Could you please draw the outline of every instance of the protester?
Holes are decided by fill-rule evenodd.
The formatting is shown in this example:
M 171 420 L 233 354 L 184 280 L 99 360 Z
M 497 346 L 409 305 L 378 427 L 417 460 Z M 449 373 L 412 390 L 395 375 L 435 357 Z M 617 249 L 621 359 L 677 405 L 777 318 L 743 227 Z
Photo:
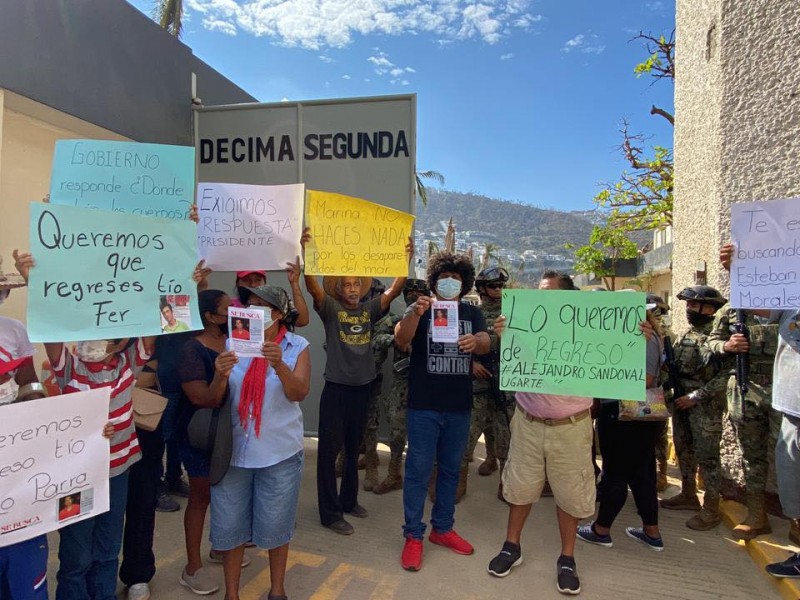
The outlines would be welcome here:
M 649 548 L 658 552 L 663 551 L 664 547 L 658 524 L 658 500 L 656 486 L 657 481 L 655 451 L 657 439 L 664 425 L 664 421 L 623 421 L 619 419 L 619 401 L 608 401 L 601 404 L 598 420 L 598 430 L 603 466 L 601 484 L 601 500 L 595 522 L 577 528 L 577 536 L 584 541 L 609 548 L 613 545 L 610 530 L 617 516 L 625 504 L 630 486 L 642 524 L 642 528 L 628 527 L 624 530 L 628 536 L 641 542 Z M 661 325 L 653 312 L 654 304 L 648 304 L 647 319 L 656 334 L 647 341 L 646 352 L 646 388 L 660 387 L 659 377 L 662 366 L 663 346 Z
M 203 595 L 216 592 L 220 587 L 202 566 L 201 547 L 205 517 L 210 501 L 209 461 L 206 455 L 190 446 L 188 435 L 188 425 L 198 408 L 211 408 L 220 406 L 225 398 L 230 372 L 236 361 L 234 353 L 226 351 L 228 328 L 227 310 L 230 304 L 228 295 L 219 290 L 205 290 L 199 294 L 198 300 L 203 329 L 198 335 L 185 343 L 181 349 L 177 367 L 179 377 L 184 395 L 179 405 L 176 432 L 180 454 L 189 476 L 189 497 L 184 516 L 184 525 L 187 563 L 180 576 L 179 582 L 194 592 Z
M 58 584 L 56 591 L 56 600 L 71 600 L 90 597 L 94 600 L 111 600 L 115 598 L 119 552 L 121 548 L 127 495 L 129 468 L 141 458 L 139 445 L 134 428 L 131 396 L 134 381 L 153 352 L 154 337 L 83 341 L 77 343 L 75 354 L 70 353 L 63 343 L 46 343 L 45 348 L 60 390 L 65 394 L 87 389 L 110 388 L 109 420 L 113 425 L 114 431 L 110 446 L 109 511 L 62 528 L 60 532 Z M 34 257 L 29 253 L 15 252 L 17 270 L 27 281 L 30 269 L 35 267 Z
M 779 496 L 783 512 L 791 521 L 789 536 L 791 542 L 799 546 L 798 521 L 800 517 L 800 390 L 797 385 L 800 375 L 800 310 L 782 310 L 774 311 L 758 310 L 752 312 L 763 317 L 769 316 L 770 322 L 778 322 L 779 336 L 774 365 L 772 407 L 781 414 L 781 426 L 775 450 L 775 464 Z M 800 553 L 792 553 L 786 560 L 766 565 L 765 570 L 776 578 L 800 578 Z M 725 269 L 729 271 L 734 251 L 733 245 L 723 245 L 720 251 L 720 262 Z
M 461 301 L 474 285 L 475 272 L 469 256 L 440 252 L 429 259 L 427 277 L 429 287 L 435 294 L 434 298 L 422 296 L 409 306 L 404 317 L 395 328 L 395 342 L 401 349 L 411 344 L 407 419 L 408 447 L 403 494 L 405 544 L 401 556 L 402 568 L 415 572 L 421 568 L 425 527 L 423 521 L 426 491 L 435 460 L 438 466 L 435 501 L 432 509 L 430 541 L 465 555 L 474 553 L 473 546 L 454 531 L 455 497 L 461 463 L 469 432 L 472 392 L 470 375 L 473 354 L 485 354 L 489 351 L 490 341 L 483 316 L 478 308 Z M 431 308 L 435 300 L 458 301 L 458 342 L 432 342 Z
M 705 489 L 702 511 L 685 522 L 688 528 L 696 530 L 708 530 L 722 522 L 719 510 L 721 479 L 720 446 L 722 431 L 722 419 L 725 408 L 725 392 L 728 376 L 720 361 L 703 346 L 710 331 L 715 314 L 727 301 L 717 290 L 708 286 L 699 285 L 683 289 L 676 298 L 686 302 L 686 316 L 691 328 L 673 342 L 674 365 L 669 365 L 671 376 L 677 377 L 678 393 L 674 388 L 668 405 L 672 407 L 673 438 L 681 475 L 681 493 L 660 502 L 661 508 L 677 510 L 699 510 L 700 506 L 697 496 L 696 474 L 699 466 Z
M 0 315 L 0 412 L 5 405 L 46 396 L 44 388 L 38 381 L 33 362 L 35 350 L 28 338 L 24 325 L 16 320 Z M 48 546 L 46 534 L 18 543 L 0 547 L 0 596 L 10 595 L 11 600 L 47 600 L 48 596 L 46 573 L 48 558 Z M 6 299 L 11 289 L 25 286 L 25 280 L 17 274 L 3 274 L 0 258 L 0 304 Z
M 733 333 L 739 322 L 736 310 L 726 305 L 718 311 L 706 343 L 713 353 L 732 364 L 737 355 L 746 354 L 749 362 L 747 382 L 738 382 L 734 374 L 729 377 L 727 389 L 727 410 L 741 450 L 746 490 L 747 515 L 743 521 L 734 527 L 732 534 L 736 539 L 750 540 L 760 535 L 771 533 L 772 529 L 766 514 L 765 491 L 768 474 L 770 441 L 774 439 L 770 430 L 778 428 L 779 414 L 772 410 L 773 370 L 779 343 L 779 324 L 770 322 L 768 313 L 743 309 L 744 323 L 749 331 L 749 337 L 741 333 Z M 742 392 L 742 384 L 747 386 L 746 394 Z
M 503 495 L 509 506 L 506 540 L 501 551 L 488 565 L 489 574 L 503 578 L 516 566 L 522 563 L 520 540 L 523 528 L 534 504 L 539 500 L 546 481 L 550 483 L 556 503 L 556 510 L 561 540 L 561 553 L 557 561 L 557 590 L 565 594 L 579 594 L 581 587 L 574 557 L 576 530 L 579 520 L 592 516 L 595 506 L 595 488 L 591 458 L 592 426 L 590 412 L 593 398 L 525 392 L 516 392 L 516 410 L 511 422 L 511 439 L 506 467 L 502 475 Z M 576 290 L 575 285 L 569 276 L 561 272 L 549 270 L 543 273 L 539 286 L 539 290 Z M 505 317 L 500 317 L 494 325 L 495 332 L 501 336 L 505 328 Z M 654 452 L 651 444 L 650 455 Z
M 473 360 L 473 388 L 472 413 L 469 437 L 461 469 L 456 496 L 456 503 L 467 492 L 468 464 L 481 434 L 489 429 L 494 433 L 486 442 L 486 459 L 477 470 L 480 475 L 487 476 L 497 470 L 499 461 L 501 475 L 506 462 L 510 440 L 510 423 L 514 410 L 513 399 L 499 388 L 500 356 L 499 339 L 493 330 L 493 323 L 501 315 L 502 293 L 509 279 L 508 272 L 503 268 L 497 266 L 484 269 L 477 276 L 475 286 L 481 300 L 480 308 L 487 324 L 490 338 L 490 353 Z M 498 498 L 504 501 L 501 482 L 498 487 Z
M 367 510 L 357 503 L 358 485 L 357 460 L 363 433 L 371 385 L 375 377 L 375 367 L 371 349 L 373 326 L 388 310 L 391 303 L 402 291 L 406 277 L 396 278 L 386 292 L 367 302 L 359 301 L 371 283 L 367 277 L 325 277 L 321 287 L 315 277 L 305 274 L 306 286 L 325 328 L 327 357 L 324 373 L 325 383 L 320 400 L 317 478 L 319 512 L 322 525 L 339 534 L 349 535 L 354 532 L 353 527 L 343 517 L 344 512 L 361 519 L 367 517 Z M 341 490 L 337 491 L 335 468 L 336 456 L 344 444 L 345 462 L 341 485 Z M 413 255 L 413 239 L 409 238 L 406 250 L 409 260 Z M 311 239 L 310 228 L 305 228 L 302 240 L 303 246 Z
M 409 348 L 400 348 L 395 342 L 394 328 L 403 316 L 390 314 L 390 319 L 381 321 L 375 332 L 373 346 L 387 349 L 393 347 L 392 381 L 388 393 L 382 398 L 390 426 L 390 435 L 389 440 L 390 456 L 387 477 L 374 488 L 373 493 L 381 495 L 390 491 L 402 489 L 403 482 L 402 473 L 402 456 L 405 449 L 407 436 L 406 419 L 410 355 Z M 403 289 L 405 305 L 410 307 L 419 297 L 430 295 L 427 282 L 421 279 L 407 279 Z
M 290 540 L 293 536 L 303 464 L 303 421 L 299 403 L 307 396 L 310 385 L 310 360 L 307 340 L 291 332 L 296 314 L 290 310 L 288 294 L 280 288 L 272 286 L 248 288 L 247 305 L 270 308 L 272 324 L 265 330 L 265 341 L 262 348 L 263 358 L 242 358 L 236 361 L 228 378 L 230 406 L 233 427 L 232 456 L 224 477 L 212 487 L 211 540 L 213 546 L 223 552 L 227 600 L 238 599 L 239 582 L 245 543 L 250 541 L 269 551 L 270 589 L 267 596 L 270 600 L 286 600 L 284 581 Z

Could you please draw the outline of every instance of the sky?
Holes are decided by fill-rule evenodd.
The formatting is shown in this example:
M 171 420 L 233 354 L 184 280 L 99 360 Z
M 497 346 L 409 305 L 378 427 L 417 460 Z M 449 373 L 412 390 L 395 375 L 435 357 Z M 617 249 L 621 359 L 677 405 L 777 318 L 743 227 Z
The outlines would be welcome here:
M 641 41 L 630 39 L 640 32 L 669 35 L 674 28 L 675 0 L 282 0 L 183 0 L 186 10 L 181 40 L 199 57 L 262 102 L 270 102 L 417 93 L 417 171 L 436 170 L 444 176 L 446 189 L 563 210 L 589 210 L 603 182 L 614 182 L 626 166 L 619 152 L 621 121 L 627 118 L 631 131 L 647 135 L 649 144 L 672 146 L 672 127 L 661 117 L 649 115 L 651 104 L 673 112 L 673 83 L 636 77 L 632 69 L 648 56 Z M 150 15 L 153 0 L 131 0 L 141 10 Z

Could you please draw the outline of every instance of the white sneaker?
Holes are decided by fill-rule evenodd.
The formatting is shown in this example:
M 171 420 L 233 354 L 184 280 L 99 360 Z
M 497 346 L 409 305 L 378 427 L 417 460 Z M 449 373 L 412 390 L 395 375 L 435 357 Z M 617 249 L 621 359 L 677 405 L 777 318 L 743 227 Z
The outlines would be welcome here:
M 189 575 L 184 568 L 180 576 L 179 582 L 182 586 L 187 587 L 193 592 L 199 595 L 207 595 L 218 591 L 220 587 L 202 567 L 196 571 L 194 575 Z
M 148 583 L 138 583 L 133 585 L 128 588 L 127 596 L 127 600 L 150 600 L 151 594 Z

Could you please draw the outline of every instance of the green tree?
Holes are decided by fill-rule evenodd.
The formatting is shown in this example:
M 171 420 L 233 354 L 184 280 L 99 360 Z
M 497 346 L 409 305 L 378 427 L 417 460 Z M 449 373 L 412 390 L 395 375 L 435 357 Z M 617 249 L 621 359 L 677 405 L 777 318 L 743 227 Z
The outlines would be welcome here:
M 638 254 L 638 249 L 635 243 L 628 238 L 626 232 L 609 222 L 602 226 L 595 226 L 590 236 L 589 243 L 575 250 L 575 260 L 574 271 L 602 278 L 606 287 L 612 291 L 616 289 L 616 277 L 617 267 L 620 260 L 636 258 Z
M 440 173 L 432 170 L 417 172 L 415 174 L 416 189 L 417 195 L 422 202 L 423 206 L 427 207 L 428 202 L 426 186 L 423 184 L 422 179 L 431 179 L 437 182 L 440 186 L 445 184 L 444 176 Z
M 602 189 L 594 198 L 595 203 L 608 214 L 610 225 L 629 231 L 640 230 L 659 230 L 672 225 L 674 168 L 672 150 L 666 147 L 655 146 L 647 152 L 644 135 L 629 133 L 628 122 L 624 121 L 620 131 L 623 140 L 619 148 L 631 170 L 624 170 L 617 182 L 604 184 Z M 645 61 L 635 65 L 634 72 L 637 76 L 648 75 L 656 82 L 664 79 L 674 83 L 675 71 L 675 45 L 674 30 L 668 39 L 664 36 L 657 37 L 641 33 L 633 40 L 643 40 L 649 56 Z M 674 126 L 674 116 L 662 108 L 652 105 L 649 114 L 661 116 Z
M 175 37 L 180 38 L 182 31 L 183 19 L 182 21 L 184 7 L 183 0 L 155 0 L 153 10 L 153 19 L 163 28 Z

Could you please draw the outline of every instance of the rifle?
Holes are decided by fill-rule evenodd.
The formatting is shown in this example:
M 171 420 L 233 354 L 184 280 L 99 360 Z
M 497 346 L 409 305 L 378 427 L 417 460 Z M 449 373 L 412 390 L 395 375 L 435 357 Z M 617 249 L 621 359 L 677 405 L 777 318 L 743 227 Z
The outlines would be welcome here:
M 664 336 L 664 349 L 666 360 L 666 365 L 668 372 L 668 382 L 669 387 L 672 391 L 672 401 L 686 394 L 680 381 L 680 377 L 675 362 L 674 352 L 671 340 L 669 336 Z
M 736 383 L 743 400 L 749 390 L 749 353 L 736 353 L 735 373 Z M 749 329 L 746 323 L 746 317 L 743 309 L 736 309 L 736 321 L 733 328 L 735 333 L 742 334 L 749 341 Z

